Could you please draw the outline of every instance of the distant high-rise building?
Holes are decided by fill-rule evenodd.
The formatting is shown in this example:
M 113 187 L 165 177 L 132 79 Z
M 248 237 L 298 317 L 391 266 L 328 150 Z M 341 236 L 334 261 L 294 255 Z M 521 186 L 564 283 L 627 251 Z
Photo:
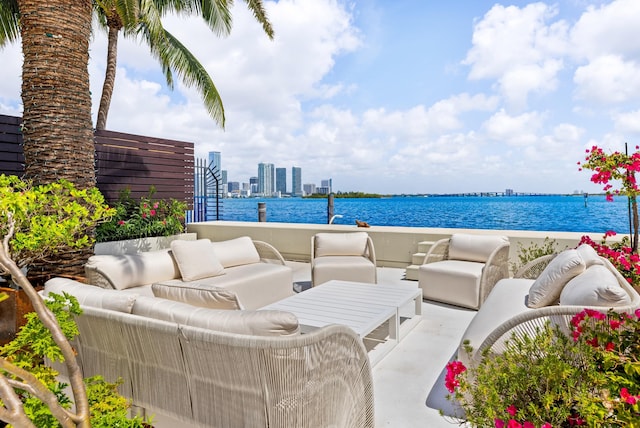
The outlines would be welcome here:
M 249 184 L 249 191 L 253 194 L 258 193 L 258 177 L 250 177 Z
M 292 167 L 292 187 L 291 192 L 293 196 L 302 196 L 302 190 L 303 192 L 302 185 L 301 168 L 299 167 Z
M 221 153 L 217 151 L 210 151 L 208 154 L 208 167 L 210 171 L 214 174 L 218 181 L 218 186 L 216 190 L 215 184 L 215 180 L 213 177 L 209 177 L 208 182 L 207 194 L 211 196 L 215 196 L 216 194 L 221 195 L 224 193 L 223 190 L 224 189 L 222 179 L 221 157 Z
M 228 182 L 228 192 L 234 194 L 239 194 L 240 192 L 240 183 L 238 182 Z
M 221 173 L 221 177 L 222 189 L 227 189 L 228 185 L 228 174 L 227 170 L 222 170 Z M 222 192 L 222 197 L 226 197 L 226 193 L 228 192 Z
M 325 180 L 321 180 L 321 187 L 326 189 L 325 194 L 328 194 L 332 192 L 332 179 L 329 179 Z
M 287 193 L 286 180 L 286 168 L 276 168 L 275 171 L 276 175 L 275 180 L 275 188 L 276 192 L 278 192 L 282 195 L 286 194 Z
M 266 197 L 271 197 L 273 194 L 275 189 L 274 182 L 274 168 L 274 164 L 259 163 L 258 168 L 258 193 Z
M 308 184 L 304 184 L 303 187 L 305 195 L 310 195 L 316 193 L 316 185 L 312 183 Z

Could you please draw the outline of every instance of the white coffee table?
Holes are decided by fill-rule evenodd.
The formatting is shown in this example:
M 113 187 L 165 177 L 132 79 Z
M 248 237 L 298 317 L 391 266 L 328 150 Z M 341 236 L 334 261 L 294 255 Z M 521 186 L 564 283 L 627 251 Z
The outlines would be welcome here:
M 389 321 L 389 334 L 382 351 L 375 352 L 375 362 L 371 352 L 370 357 L 373 363 L 378 361 L 421 320 L 422 294 L 418 287 L 410 285 L 395 285 L 373 284 L 332 280 L 325 283 L 261 308 L 261 310 L 279 310 L 291 312 L 298 317 L 302 333 L 331 324 L 340 324 L 348 326 L 363 338 L 387 321 Z M 413 316 L 401 323 L 402 312 L 407 310 L 407 306 L 413 306 Z

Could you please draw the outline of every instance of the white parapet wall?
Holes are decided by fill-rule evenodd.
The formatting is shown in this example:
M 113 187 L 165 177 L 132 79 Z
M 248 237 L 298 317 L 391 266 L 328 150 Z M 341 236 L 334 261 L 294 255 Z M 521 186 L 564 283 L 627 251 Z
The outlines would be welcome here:
M 193 223 L 187 225 L 188 232 L 195 232 L 199 238 L 207 238 L 213 241 L 227 240 L 242 236 L 248 236 L 255 240 L 265 241 L 276 247 L 287 260 L 310 261 L 311 237 L 318 232 L 342 232 L 365 231 L 371 236 L 375 248 L 378 267 L 387 267 L 403 268 L 411 264 L 413 254 L 418 251 L 418 243 L 426 241 L 434 242 L 441 239 L 450 237 L 453 233 L 485 234 L 499 234 L 507 236 L 511 241 L 510 260 L 517 260 L 519 244 L 526 249 L 533 244 L 541 245 L 547 237 L 556 241 L 558 250 L 576 246 L 582 236 L 586 235 L 598 243 L 602 238 L 605 231 L 593 233 L 495 230 L 407 227 L 385 226 L 373 226 L 369 228 L 359 228 L 355 226 L 296 223 L 216 221 Z M 623 235 L 619 235 L 614 238 L 621 239 Z

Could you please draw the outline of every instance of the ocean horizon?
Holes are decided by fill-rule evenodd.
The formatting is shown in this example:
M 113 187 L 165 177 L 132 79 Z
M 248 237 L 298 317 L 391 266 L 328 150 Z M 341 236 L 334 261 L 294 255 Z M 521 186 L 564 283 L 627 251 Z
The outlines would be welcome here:
M 378 198 L 334 198 L 334 224 L 355 225 L 355 220 L 365 221 L 372 226 L 391 226 L 506 230 L 527 230 L 565 232 L 603 233 L 612 230 L 619 234 L 629 234 L 628 203 L 627 198 L 619 197 L 607 202 L 605 195 L 590 195 L 586 198 L 582 195 L 543 195 L 536 196 L 397 196 Z M 266 222 L 327 224 L 327 199 L 303 198 L 228 198 L 222 200 L 221 220 L 258 222 L 258 202 L 266 203 Z

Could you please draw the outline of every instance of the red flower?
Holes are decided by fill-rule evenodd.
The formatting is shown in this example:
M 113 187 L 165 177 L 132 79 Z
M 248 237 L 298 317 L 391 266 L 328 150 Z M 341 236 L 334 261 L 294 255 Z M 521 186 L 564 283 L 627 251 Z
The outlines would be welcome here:
M 515 416 L 517 412 L 517 407 L 516 409 L 515 405 L 510 405 L 506 410 L 509 415 L 514 416 Z
M 620 395 L 621 397 L 627 404 L 634 405 L 638 402 L 638 397 L 632 395 L 628 392 L 627 388 L 622 388 L 620 391 Z
M 123 220 L 121 220 L 117 223 L 121 226 L 125 225 L 125 221 Z
M 605 347 L 605 350 L 609 352 L 613 352 L 611 351 L 615 350 L 615 344 L 611 342 L 608 342 Z
M 448 363 L 446 367 L 447 371 L 445 378 L 445 385 L 447 389 L 452 394 L 459 385 L 459 381 L 457 378 L 458 375 L 466 371 L 466 368 L 462 362 L 458 361 L 453 361 Z
M 151 216 L 155 216 L 156 214 L 156 210 L 152 209 L 151 211 L 150 209 L 150 214 Z

